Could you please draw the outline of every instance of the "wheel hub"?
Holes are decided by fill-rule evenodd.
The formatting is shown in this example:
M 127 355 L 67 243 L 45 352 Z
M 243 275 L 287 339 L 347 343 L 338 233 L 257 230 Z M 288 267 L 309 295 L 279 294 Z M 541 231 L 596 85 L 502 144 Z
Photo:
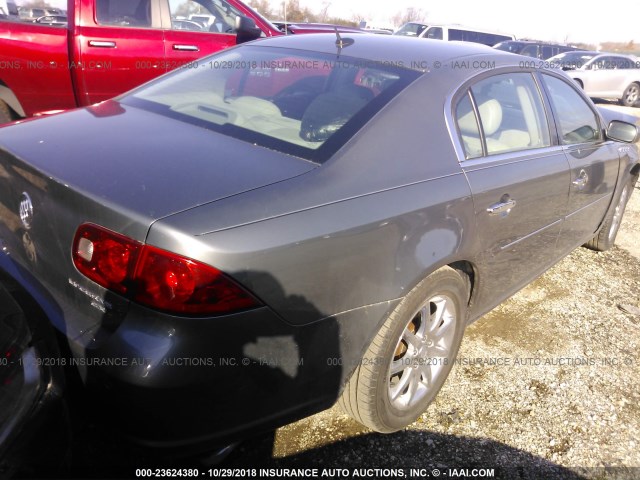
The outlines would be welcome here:
M 444 370 L 445 362 L 439 360 L 448 357 L 453 344 L 456 319 L 454 302 L 446 296 L 438 295 L 425 302 L 407 325 L 399 338 L 389 370 L 388 385 L 388 395 L 392 404 L 399 409 L 411 408 L 430 392 Z

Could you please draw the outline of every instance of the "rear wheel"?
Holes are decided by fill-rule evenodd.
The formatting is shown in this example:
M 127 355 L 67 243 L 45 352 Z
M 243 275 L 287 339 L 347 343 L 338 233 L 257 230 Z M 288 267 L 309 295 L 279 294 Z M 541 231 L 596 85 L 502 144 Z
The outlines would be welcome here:
M 416 420 L 433 400 L 443 385 L 452 367 L 463 336 L 466 316 L 466 305 L 469 293 L 467 277 L 452 268 L 443 267 L 425 279 L 410 292 L 389 316 L 374 339 L 348 383 L 339 402 L 342 408 L 356 420 L 375 431 L 387 433 L 399 430 Z
M 622 98 L 620 99 L 620 103 L 625 106 L 632 107 L 637 103 L 640 98 L 640 84 L 633 82 L 624 90 Z
M 621 193 L 615 208 L 608 213 L 598 234 L 585 245 L 588 248 L 598 251 L 606 251 L 613 247 L 618 232 L 620 227 L 626 206 L 636 182 L 637 177 L 633 177 L 624 187 Z

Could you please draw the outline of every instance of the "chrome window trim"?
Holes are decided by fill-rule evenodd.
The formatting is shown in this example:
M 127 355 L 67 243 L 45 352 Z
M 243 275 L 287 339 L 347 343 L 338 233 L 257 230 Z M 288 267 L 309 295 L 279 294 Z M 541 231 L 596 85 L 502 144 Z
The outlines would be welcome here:
M 493 163 L 494 159 L 517 156 L 522 157 L 536 156 L 540 150 L 563 146 L 554 141 L 557 137 L 557 131 L 555 119 L 552 112 L 547 105 L 546 91 L 542 89 L 535 74 L 539 70 L 527 68 L 520 68 L 513 65 L 481 71 L 457 85 L 446 97 L 444 107 L 445 121 L 459 164 L 466 165 L 470 162 L 483 161 L 487 163 Z M 530 75 L 538 91 L 543 107 L 543 112 L 547 120 L 547 126 L 549 133 L 551 145 L 523 150 L 492 154 L 487 154 L 483 128 L 480 132 L 483 143 L 483 156 L 467 159 L 455 117 L 455 108 L 459 100 L 466 94 L 470 92 L 472 86 L 487 78 L 508 73 L 525 73 Z M 480 127 L 482 126 L 481 121 L 477 114 L 477 107 L 471 91 L 470 95 L 476 113 L 476 117 Z

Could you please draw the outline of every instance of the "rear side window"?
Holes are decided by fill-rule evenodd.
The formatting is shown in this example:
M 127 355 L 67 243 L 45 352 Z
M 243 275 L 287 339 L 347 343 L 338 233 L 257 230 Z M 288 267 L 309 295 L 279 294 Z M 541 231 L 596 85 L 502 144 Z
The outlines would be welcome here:
M 451 29 L 451 27 L 448 31 L 448 40 L 451 41 L 464 41 L 465 39 L 464 33 L 462 30 L 456 29 Z
M 475 158 L 484 154 L 489 155 L 545 147 L 550 145 L 549 128 L 540 93 L 531 73 L 511 73 L 498 75 L 482 80 L 471 87 L 469 91 L 456 105 L 455 115 L 466 159 Z
M 489 46 L 493 46 L 506 38 L 495 34 L 485 33 L 480 32 L 478 35 L 477 42 Z
M 474 109 L 470 92 L 468 92 L 461 98 L 456 107 L 455 114 L 458 127 L 460 132 L 466 159 L 478 158 L 484 154 L 483 142 L 478 122 L 478 118 Z
M 600 141 L 601 137 L 599 123 L 595 113 L 583 98 L 568 84 L 562 80 L 548 75 L 542 75 L 543 81 L 549 93 L 550 98 L 558 124 L 559 135 L 561 143 L 566 145 L 571 144 Z

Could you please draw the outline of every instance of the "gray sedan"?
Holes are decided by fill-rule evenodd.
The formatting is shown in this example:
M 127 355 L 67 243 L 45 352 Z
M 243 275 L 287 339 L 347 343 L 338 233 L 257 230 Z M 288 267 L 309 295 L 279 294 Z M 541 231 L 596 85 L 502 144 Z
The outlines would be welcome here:
M 600 113 L 574 82 L 561 71 L 521 67 L 519 57 L 470 43 L 415 41 L 400 37 L 325 34 L 273 38 L 246 44 L 203 59 L 114 100 L 81 110 L 0 128 L 0 294 L 16 298 L 11 318 L 26 321 L 1 346 L 26 360 L 1 371 L 0 389 L 12 385 L 12 395 L 3 397 L 0 416 L 14 412 L 19 420 L 3 424 L 2 439 L 14 438 L 27 402 L 37 402 L 55 383 L 47 372 L 61 363 L 75 371 L 93 397 L 92 408 L 114 427 L 148 446 L 185 448 L 231 442 L 255 430 L 273 428 L 339 403 L 357 420 L 379 432 L 393 432 L 414 421 L 437 395 L 453 364 L 466 327 L 581 245 L 604 251 L 612 246 L 639 171 L 636 125 Z M 46 327 L 57 331 L 59 361 L 36 361 L 47 353 L 28 339 Z

